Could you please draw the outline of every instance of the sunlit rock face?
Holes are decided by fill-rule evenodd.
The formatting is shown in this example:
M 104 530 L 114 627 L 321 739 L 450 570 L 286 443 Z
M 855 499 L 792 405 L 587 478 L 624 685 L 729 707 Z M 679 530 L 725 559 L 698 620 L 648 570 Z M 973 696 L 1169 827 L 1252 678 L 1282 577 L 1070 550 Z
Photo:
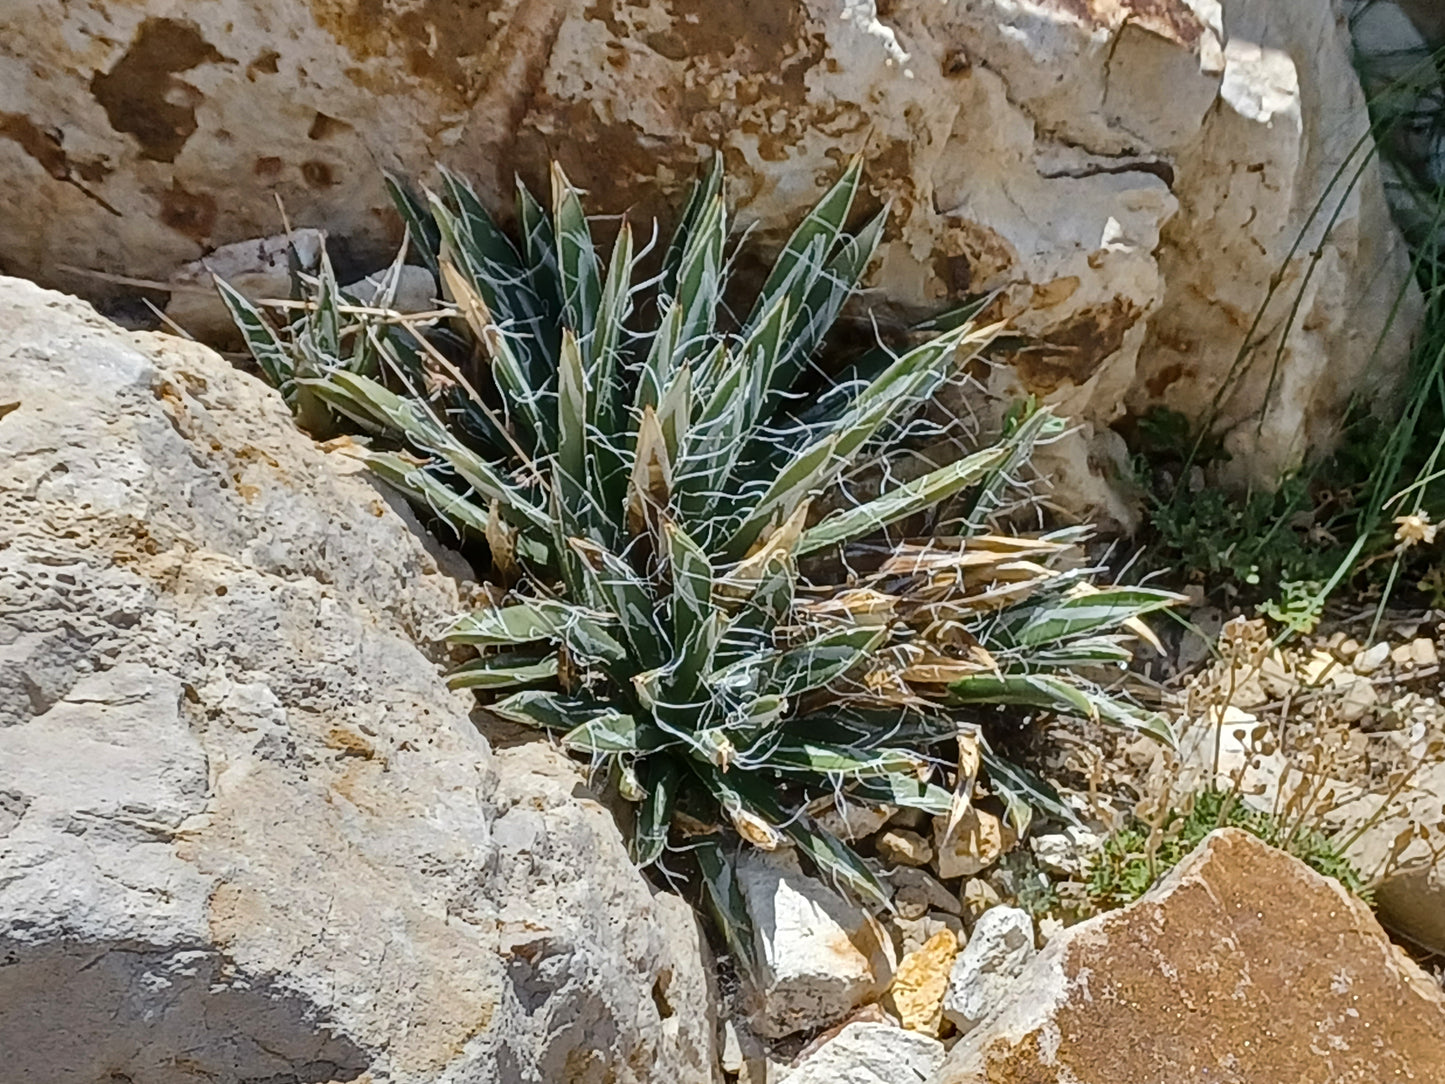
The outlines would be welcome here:
M 1036 342 L 988 385 L 999 396 L 1036 392 L 1086 423 L 1042 463 L 1064 504 L 1128 520 L 1117 483 L 1123 443 L 1106 427 L 1159 405 L 1223 427 L 1237 476 L 1268 480 L 1329 440 L 1349 396 L 1379 397 L 1396 382 L 1417 304 L 1412 294 L 1386 327 L 1408 269 L 1373 167 L 1348 158 L 1368 124 L 1340 16 L 1331 0 L 655 0 L 256 0 L 180 6 L 156 0 L 38 0 L 0 13 L 0 256 L 5 270 L 96 295 L 114 287 L 64 270 L 72 265 L 158 280 L 217 245 L 279 232 L 278 197 L 294 225 L 325 227 L 341 257 L 361 266 L 381 260 L 402 236 L 380 182 L 383 167 L 425 180 L 437 160 L 466 172 L 499 207 L 509 204 L 515 174 L 536 182 L 554 155 L 601 209 L 665 217 L 711 147 L 727 155 L 730 199 L 761 245 L 775 244 L 854 152 L 866 155 L 871 199 L 892 201 L 893 222 L 874 280 L 877 299 L 915 313 L 977 291 L 1003 290 L 996 309 Z

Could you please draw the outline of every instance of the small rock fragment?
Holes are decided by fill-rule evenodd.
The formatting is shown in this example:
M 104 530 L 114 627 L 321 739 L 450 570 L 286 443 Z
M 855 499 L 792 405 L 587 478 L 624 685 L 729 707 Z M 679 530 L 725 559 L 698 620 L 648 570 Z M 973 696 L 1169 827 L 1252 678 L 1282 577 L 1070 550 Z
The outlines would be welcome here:
M 933 822 L 935 855 L 934 867 L 943 880 L 972 876 L 992 865 L 1017 842 L 1017 834 L 1005 820 L 990 811 L 973 807 L 964 814 L 950 840 L 943 838 L 949 818 L 942 816 L 935 817 Z
M 839 802 L 829 802 L 822 809 L 814 811 L 814 819 L 819 827 L 840 839 L 851 842 L 871 835 L 883 828 L 895 811 L 890 806 L 872 806 L 845 800 Z
M 901 956 L 918 951 L 933 937 L 946 930 L 950 930 L 961 945 L 966 939 L 962 918 L 956 915 L 935 911 L 914 919 L 907 919 L 895 916 L 890 921 L 891 928 L 897 932 L 896 944 Z
M 1366 675 L 1373 673 L 1381 667 L 1390 656 L 1390 647 L 1388 643 L 1381 642 L 1358 654 L 1352 662 L 1352 666 L 1356 673 Z
M 958 938 L 952 930 L 945 929 L 930 937 L 922 947 L 904 957 L 898 966 L 885 1003 L 895 1014 L 904 1028 L 937 1037 L 943 1020 L 942 1013 L 943 999 L 948 986 L 953 965 L 960 950 Z
M 886 1024 L 852 1023 L 786 1076 L 787 1084 L 914 1084 L 931 1078 L 942 1065 L 945 1055 L 943 1044 L 925 1035 Z
M 1349 672 L 1342 668 L 1340 659 L 1324 651 L 1314 650 L 1304 661 L 1300 670 L 1300 675 L 1304 685 L 1317 686 L 1328 680 L 1333 680 L 1340 674 Z M 1358 643 L 1348 656 L 1340 655 L 1347 660 L 1354 657 L 1358 650 Z M 1347 640 L 1347 644 L 1355 642 Z
M 1083 875 L 1091 857 L 1103 844 L 1102 838 L 1082 825 L 1070 825 L 1059 831 L 1039 834 L 1030 838 L 1029 844 L 1038 865 L 1048 871 L 1068 877 L 1078 878 Z
M 1268 653 L 1260 663 L 1259 670 L 1259 677 L 1266 691 L 1274 698 L 1278 699 L 1291 694 L 1298 686 L 1299 682 L 1292 666 L 1278 649 Z
M 291 286 L 290 255 L 293 247 L 302 270 L 315 270 L 325 246 L 325 233 L 314 229 L 298 229 L 289 234 L 244 240 L 220 246 L 201 259 L 184 265 L 168 280 L 172 292 L 165 309 L 167 317 L 199 341 L 229 343 L 239 337 L 229 312 L 212 282 L 218 276 L 251 301 L 289 297 Z
M 1439 659 L 1438 650 L 1434 641 L 1425 637 L 1418 637 L 1410 643 L 1411 660 L 1416 667 L 1421 668 L 1438 665 Z
M 961 893 L 962 902 L 965 915 L 975 922 L 988 910 L 998 906 L 1002 901 L 996 890 L 985 880 L 975 877 L 966 881 Z
M 996 907 L 984 913 L 975 926 L 969 941 L 954 963 L 943 1005 L 943 1013 L 963 1033 L 969 1031 L 990 1012 L 1002 1003 L 1015 978 L 1035 955 L 1034 928 L 1032 917 L 1020 908 Z
M 885 989 L 892 975 L 892 944 L 874 918 L 817 880 L 803 874 L 792 851 L 765 852 L 749 848 L 737 864 L 738 882 L 753 926 L 755 955 L 759 963 L 759 989 L 754 991 L 754 1026 L 758 1033 L 771 1039 L 831 1024 Z
M 891 828 L 881 833 L 874 841 L 878 856 L 891 864 L 916 867 L 927 865 L 933 857 L 933 849 L 927 840 L 917 833 L 907 829 Z
M 1041 917 L 1038 922 L 1038 937 L 1041 942 L 1046 945 L 1066 928 L 1064 921 L 1056 915 L 1048 914 Z
M 393 311 L 403 313 L 417 313 L 431 310 L 435 306 L 436 284 L 431 273 L 425 268 L 409 264 L 399 267 L 388 308 Z M 386 276 L 391 272 L 387 268 L 343 287 L 345 292 L 358 298 L 363 304 L 378 305 L 388 300 L 382 296 Z
M 931 911 L 940 911 L 956 915 L 962 915 L 961 903 L 950 891 L 930 874 L 922 869 L 903 867 L 892 871 L 888 877 L 894 886 L 893 904 L 898 914 L 906 918 L 916 919 Z
M 1358 678 L 1345 687 L 1337 702 L 1341 720 L 1348 723 L 1358 722 L 1378 703 L 1378 695 L 1372 683 L 1364 678 Z
M 910 807 L 901 807 L 893 814 L 888 823 L 889 827 L 905 828 L 916 831 L 922 830 L 929 823 L 929 814 L 923 810 Z

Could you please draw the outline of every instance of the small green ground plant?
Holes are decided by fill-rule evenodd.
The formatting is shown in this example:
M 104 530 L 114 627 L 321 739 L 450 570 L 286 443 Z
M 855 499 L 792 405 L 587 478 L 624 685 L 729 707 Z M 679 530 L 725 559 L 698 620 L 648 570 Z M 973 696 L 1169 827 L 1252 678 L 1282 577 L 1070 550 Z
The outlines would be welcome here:
M 1276 491 L 1240 494 L 1190 483 L 1221 454 L 1206 418 L 1198 428 L 1164 410 L 1137 419 L 1131 437 L 1138 478 L 1151 511 L 1145 565 L 1158 569 L 1187 569 L 1240 600 L 1259 604 L 1262 612 L 1293 629 L 1310 628 L 1328 591 L 1340 584 L 1377 599 L 1377 619 L 1394 593 L 1402 590 L 1416 605 L 1437 606 L 1445 601 L 1445 559 L 1431 529 L 1445 505 L 1445 233 L 1445 47 L 1356 57 L 1371 113 L 1371 127 L 1329 183 L 1301 237 L 1319 220 L 1339 214 L 1364 174 L 1364 166 L 1378 155 L 1394 215 L 1413 252 L 1413 284 L 1424 297 L 1424 312 L 1402 394 L 1387 418 L 1359 403 L 1347 413 L 1338 451 L 1283 480 Z M 1404 304 L 1403 291 L 1393 302 L 1392 322 Z M 1354 4 L 1353 19 L 1364 15 L 1371 3 Z M 1237 365 L 1250 361 L 1247 343 Z
M 1370 895 L 1361 873 L 1344 857 L 1330 838 L 1315 828 L 1286 825 L 1279 816 L 1250 808 L 1236 792 L 1212 787 L 1193 796 L 1183 809 L 1172 809 L 1157 826 L 1135 820 L 1109 835 L 1087 871 L 1087 892 L 1090 903 L 1100 911 L 1122 907 L 1141 897 L 1154 883 L 1192 852 L 1210 832 L 1223 827 L 1240 828 L 1273 847 L 1286 851 L 1320 874 L 1331 877 L 1368 903 Z
M 994 753 L 986 731 L 1043 712 L 1078 714 L 1171 740 L 1164 720 L 1109 692 L 1144 616 L 1176 601 L 1163 591 L 1095 586 L 1073 530 L 1034 536 L 1001 535 L 991 517 L 1037 442 L 1060 430 L 1060 421 L 1029 404 L 1012 413 L 995 444 L 943 454 L 903 476 L 891 468 L 921 410 L 997 330 L 975 324 L 978 304 L 942 316 L 913 348 L 828 359 L 823 338 L 870 265 L 887 211 L 849 231 L 862 165 L 855 160 L 793 233 L 750 301 L 733 288 L 721 165 L 716 160 L 694 190 L 670 242 L 650 267 L 624 219 L 604 256 L 576 190 L 554 166 L 548 209 L 519 184 L 515 234 L 502 229 L 465 181 L 447 172 L 424 201 L 391 184 L 410 239 L 375 299 L 343 296 L 326 262 L 279 325 L 224 283 L 218 284 L 259 365 L 313 435 L 360 434 L 370 470 L 485 554 L 495 604 L 460 618 L 442 636 L 477 653 L 450 675 L 454 687 L 475 690 L 488 712 L 551 733 L 632 802 L 631 846 L 639 866 L 672 860 L 695 869 L 724 937 L 744 963 L 752 940 L 731 867 L 739 846 L 795 847 L 823 877 L 867 903 L 886 906 L 889 893 L 872 865 L 821 827 L 812 814 L 843 797 L 960 818 L 979 783 L 1003 799 L 1021 831 L 1035 809 L 1071 816 L 1045 781 Z M 410 317 L 391 311 L 388 291 L 409 251 L 435 274 L 439 309 Z

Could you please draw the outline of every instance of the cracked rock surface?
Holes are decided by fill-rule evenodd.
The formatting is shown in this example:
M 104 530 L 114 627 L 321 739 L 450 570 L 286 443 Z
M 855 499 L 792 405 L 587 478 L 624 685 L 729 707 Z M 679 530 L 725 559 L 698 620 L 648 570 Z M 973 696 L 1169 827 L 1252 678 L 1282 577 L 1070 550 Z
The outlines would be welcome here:
M 4 1081 L 64 1084 L 217 1082 L 712 1081 L 715 1065 L 712 993 L 697 925 L 685 903 L 653 892 L 632 867 L 610 815 L 588 795 L 575 768 L 543 744 L 493 751 L 468 719 L 469 698 L 448 692 L 425 646 L 427 633 L 462 606 L 456 585 L 366 478 L 295 430 L 278 397 L 207 350 L 173 339 L 125 334 L 73 299 L 0 277 L 0 444 L 0 1048 Z
M 729 0 L 425 0 L 366 4 L 348 0 L 226 0 L 182 7 L 161 0 L 33 0 L 0 9 L 0 177 L 0 244 L 7 270 L 75 290 L 105 292 L 108 284 L 63 270 L 73 264 L 160 280 L 219 245 L 278 233 L 277 197 L 297 226 L 326 228 L 366 270 L 386 262 L 401 232 L 384 193 L 381 167 L 428 181 L 437 161 L 467 173 L 496 207 L 511 207 L 515 172 L 536 184 L 554 153 L 599 212 L 671 219 L 700 160 L 716 146 L 727 155 L 730 200 L 759 245 L 778 245 L 851 153 L 863 152 L 873 199 L 893 202 L 873 296 L 915 312 L 991 291 L 1033 345 L 992 379 L 1000 396 L 1034 392 L 1085 425 L 1041 462 L 1059 500 L 1103 518 L 1132 519 L 1108 478 L 1127 471 L 1115 422 L 1159 405 L 1199 419 L 1228 381 L 1217 419 L 1238 473 L 1273 484 L 1308 449 L 1327 446 L 1350 396 L 1387 394 L 1400 373 L 1418 299 L 1411 293 L 1375 353 L 1410 262 L 1390 221 L 1376 165 L 1352 151 L 1369 126 L 1338 0 Z M 1358 183 L 1331 185 L 1363 160 Z M 1237 368 L 1247 335 L 1254 352 Z

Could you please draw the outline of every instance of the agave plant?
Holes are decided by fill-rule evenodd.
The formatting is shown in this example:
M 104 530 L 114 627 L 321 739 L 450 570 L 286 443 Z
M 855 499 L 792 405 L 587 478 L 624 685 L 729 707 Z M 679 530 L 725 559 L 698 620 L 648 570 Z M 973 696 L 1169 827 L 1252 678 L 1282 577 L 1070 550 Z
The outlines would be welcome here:
M 625 219 L 604 262 L 577 191 L 554 166 L 549 211 L 519 184 L 515 239 L 498 225 L 466 182 L 448 172 L 424 203 L 392 181 L 412 249 L 436 274 L 440 310 L 412 318 L 387 311 L 386 289 L 370 301 L 342 296 L 327 265 L 306 286 L 302 315 L 279 330 L 234 290 L 219 284 L 258 362 L 314 433 L 347 427 L 370 435 L 369 467 L 453 529 L 488 545 L 498 604 L 460 618 L 443 636 L 478 653 L 449 677 L 454 687 L 476 690 L 496 715 L 553 732 L 567 748 L 610 771 L 622 796 L 637 804 L 631 848 L 639 865 L 655 863 L 670 846 L 692 852 L 724 934 L 746 960 L 747 919 L 731 886 L 732 838 L 769 850 L 790 843 L 839 886 L 876 905 L 889 897 L 875 870 L 813 816 L 840 795 L 958 818 L 981 770 L 1022 828 L 1034 806 L 1070 816 L 1044 782 L 994 755 L 981 728 L 1004 705 L 1088 716 L 1168 737 L 1160 720 L 1105 692 L 1090 675 L 1124 662 L 1140 616 L 1172 601 L 1160 591 L 1095 587 L 1077 559 L 1078 532 L 1023 538 L 989 532 L 989 515 L 1036 443 L 1061 426 L 1046 410 L 1024 409 L 996 443 L 850 502 L 844 475 L 883 454 L 905 424 L 998 329 L 976 326 L 977 304 L 935 320 L 931 337 L 897 353 L 876 349 L 829 374 L 817 363 L 825 335 L 862 279 L 882 235 L 886 210 L 848 231 L 862 168 L 856 159 L 792 234 L 745 312 L 729 292 L 728 218 L 717 161 L 698 183 L 652 275 Z M 909 540 L 905 526 L 946 532 Z

